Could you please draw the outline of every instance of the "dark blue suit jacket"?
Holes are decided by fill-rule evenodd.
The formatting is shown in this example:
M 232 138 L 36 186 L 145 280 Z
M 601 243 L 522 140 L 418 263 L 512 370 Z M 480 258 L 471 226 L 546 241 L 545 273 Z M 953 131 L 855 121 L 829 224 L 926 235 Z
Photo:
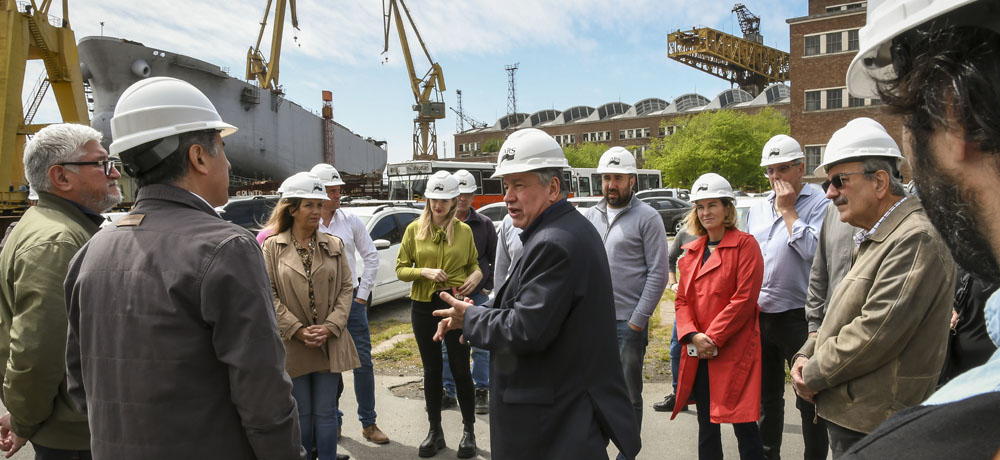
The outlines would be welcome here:
M 607 443 L 610 438 L 628 458 L 633 458 L 640 449 L 639 433 L 627 391 L 617 348 L 615 312 L 610 273 L 605 251 L 597 230 L 570 204 L 564 200 L 551 205 L 522 235 L 524 245 L 521 257 L 504 286 L 500 288 L 492 306 L 473 306 L 467 310 L 463 326 L 465 339 L 471 344 L 491 351 L 490 408 L 491 452 L 493 460 L 517 459 L 607 459 Z

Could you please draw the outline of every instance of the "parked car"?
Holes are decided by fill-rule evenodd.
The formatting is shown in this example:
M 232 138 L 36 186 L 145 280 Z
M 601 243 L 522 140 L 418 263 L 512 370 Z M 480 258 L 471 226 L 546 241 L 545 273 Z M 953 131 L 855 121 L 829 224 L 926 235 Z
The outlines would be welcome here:
M 685 224 L 685 218 L 693 207 L 693 204 L 676 198 L 660 197 L 645 197 L 640 199 L 655 209 L 660 215 L 667 233 L 672 234 L 676 234 Z
M 748 211 L 756 202 L 768 199 L 764 197 L 738 197 L 735 204 L 737 213 L 737 228 L 742 231 L 747 231 Z
M 263 227 L 270 215 L 271 211 L 277 203 L 280 197 L 277 195 L 259 195 L 248 197 L 232 197 L 225 205 L 215 208 L 223 219 L 234 223 L 255 233 L 255 234 Z
M 420 217 L 421 209 L 411 205 L 386 204 L 381 206 L 345 207 L 341 209 L 359 217 L 366 227 L 375 244 L 379 257 L 379 267 L 373 288 L 369 298 L 369 307 L 377 305 L 408 296 L 410 289 L 411 283 L 398 280 L 395 274 L 396 259 L 407 224 Z M 355 268 L 360 271 L 364 266 L 363 262 L 359 255 L 355 254 Z
M 636 192 L 637 198 L 641 199 L 653 197 L 663 197 L 674 198 L 687 201 L 690 197 L 690 192 L 688 189 L 670 188 L 660 188 L 658 189 L 652 189 Z
M 499 228 L 503 220 L 508 214 L 507 208 L 505 202 L 499 202 L 495 203 L 491 203 L 483 206 L 476 210 L 476 211 L 490 219 L 493 223 L 496 230 L 499 231 Z

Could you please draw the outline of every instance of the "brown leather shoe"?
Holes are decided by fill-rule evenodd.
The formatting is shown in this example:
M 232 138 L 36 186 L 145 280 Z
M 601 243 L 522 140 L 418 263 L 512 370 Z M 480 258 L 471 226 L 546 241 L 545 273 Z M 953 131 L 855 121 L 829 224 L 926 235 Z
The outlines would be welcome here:
M 380 430 L 376 424 L 373 424 L 366 427 L 363 427 L 362 434 L 364 438 L 374 443 L 379 444 L 385 444 L 390 441 L 387 435 Z

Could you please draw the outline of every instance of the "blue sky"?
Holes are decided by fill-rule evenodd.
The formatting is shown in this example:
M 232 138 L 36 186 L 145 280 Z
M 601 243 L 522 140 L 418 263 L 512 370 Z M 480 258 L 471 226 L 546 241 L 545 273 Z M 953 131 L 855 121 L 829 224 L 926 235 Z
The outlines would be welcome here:
M 682 94 L 696 91 L 710 98 L 730 86 L 727 82 L 666 58 L 666 35 L 674 30 L 705 26 L 740 35 L 732 0 L 633 0 L 617 2 L 604 0 L 508 0 L 503 2 L 480 0 L 411 0 L 407 4 L 433 58 L 442 65 L 447 89 L 443 97 L 448 106 L 455 106 L 455 90 L 462 90 L 465 113 L 491 125 L 507 112 L 507 76 L 503 66 L 517 62 L 518 111 L 529 113 L 548 108 L 562 110 L 575 105 L 597 106 L 614 100 L 632 104 L 648 96 L 670 100 Z M 321 90 L 333 90 L 335 119 L 359 135 L 387 140 L 390 162 L 411 158 L 412 112 L 413 97 L 396 33 L 392 32 L 387 62 L 383 62 L 382 4 L 380 0 L 298 0 L 299 32 L 286 25 L 279 78 L 290 100 L 317 111 L 321 106 Z M 156 2 L 128 0 L 104 0 L 100 2 L 71 2 L 69 17 L 77 37 L 102 34 L 106 35 L 131 39 L 166 51 L 184 54 L 230 68 L 234 76 L 243 78 L 247 49 L 255 43 L 266 0 L 214 2 L 187 0 Z M 806 0 L 749 0 L 744 4 L 759 17 L 766 45 L 788 51 L 788 18 L 807 15 Z M 437 122 L 439 144 L 447 143 L 448 157 L 453 150 L 456 115 L 449 110 L 447 118 Z M 58 121 L 53 101 L 46 101 L 35 122 Z M 43 66 L 36 61 L 27 68 L 25 98 Z M 429 67 L 410 31 L 417 71 L 421 74 Z M 57 1 L 51 14 L 62 16 Z

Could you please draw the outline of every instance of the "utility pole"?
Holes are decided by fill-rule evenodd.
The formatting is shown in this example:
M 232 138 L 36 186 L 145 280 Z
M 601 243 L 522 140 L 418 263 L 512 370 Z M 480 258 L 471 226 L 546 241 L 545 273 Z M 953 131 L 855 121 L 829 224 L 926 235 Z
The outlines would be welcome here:
M 508 114 L 517 114 L 516 103 L 515 72 L 519 69 L 519 63 L 514 63 L 516 64 L 504 66 L 508 74 L 508 95 L 507 100 Z

